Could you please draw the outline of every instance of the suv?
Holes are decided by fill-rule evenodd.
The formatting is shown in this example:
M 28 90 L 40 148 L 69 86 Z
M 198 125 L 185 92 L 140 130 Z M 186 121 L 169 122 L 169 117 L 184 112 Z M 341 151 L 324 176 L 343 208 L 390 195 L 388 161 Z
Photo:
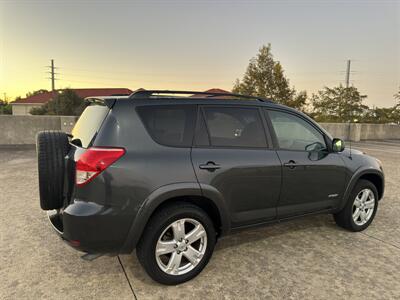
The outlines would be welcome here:
M 384 175 L 380 161 L 359 151 L 345 149 L 343 140 L 332 138 L 330 134 L 304 114 L 266 99 L 234 94 L 169 91 L 151 91 L 143 90 L 126 97 L 104 97 L 87 99 L 88 105 L 76 124 L 71 135 L 56 131 L 41 131 L 37 137 L 40 200 L 41 208 L 48 211 L 49 220 L 58 234 L 71 246 L 86 253 L 83 257 L 90 260 L 104 254 L 113 255 L 132 252 L 135 248 L 141 265 L 154 280 L 164 284 L 176 284 L 189 280 L 199 274 L 209 261 L 217 239 L 236 230 L 316 213 L 331 213 L 338 225 L 351 231 L 361 231 L 368 227 L 373 220 L 384 191 Z

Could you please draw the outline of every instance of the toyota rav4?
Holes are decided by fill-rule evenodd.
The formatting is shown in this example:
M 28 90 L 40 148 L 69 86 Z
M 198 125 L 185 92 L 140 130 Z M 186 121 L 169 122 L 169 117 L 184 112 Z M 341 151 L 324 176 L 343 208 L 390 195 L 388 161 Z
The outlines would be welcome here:
M 141 90 L 127 97 L 103 97 L 87 99 L 88 105 L 77 122 L 70 135 L 59 131 L 45 131 L 38 134 L 37 143 L 40 200 L 41 208 L 48 211 L 49 220 L 58 234 L 71 246 L 86 253 L 84 257 L 91 259 L 104 254 L 115 255 L 132 252 L 135 248 L 140 264 L 154 280 L 164 284 L 176 284 L 189 280 L 199 274 L 209 261 L 218 238 L 237 230 L 306 215 L 320 213 L 332 213 L 338 225 L 351 231 L 362 231 L 370 225 L 377 211 L 378 203 L 384 192 L 384 176 L 380 161 L 359 151 L 346 149 L 342 140 L 335 138 L 305 114 L 267 99 L 234 94 L 171 91 Z

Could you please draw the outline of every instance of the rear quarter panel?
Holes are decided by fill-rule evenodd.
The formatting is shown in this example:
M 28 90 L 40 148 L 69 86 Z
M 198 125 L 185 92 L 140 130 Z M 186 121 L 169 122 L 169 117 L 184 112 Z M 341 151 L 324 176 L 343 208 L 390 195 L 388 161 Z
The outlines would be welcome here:
M 190 148 L 167 147 L 158 144 L 151 138 L 137 114 L 132 100 L 118 100 L 104 122 L 92 146 L 117 147 L 123 147 L 126 151 L 125 155 L 109 167 L 91 182 L 84 186 L 76 189 L 75 197 L 80 200 L 94 202 L 114 210 L 115 214 L 119 219 L 116 225 L 122 236 L 126 237 L 141 207 L 152 192 L 165 185 L 180 183 L 188 183 L 193 184 L 200 189 L 194 173 L 190 157 Z M 110 226 L 114 226 L 111 221 Z

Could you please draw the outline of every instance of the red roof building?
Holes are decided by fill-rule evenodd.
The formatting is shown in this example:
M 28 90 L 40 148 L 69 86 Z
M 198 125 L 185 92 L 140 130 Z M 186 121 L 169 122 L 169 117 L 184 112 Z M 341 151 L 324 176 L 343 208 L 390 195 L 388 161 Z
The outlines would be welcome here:
M 221 89 L 217 88 L 214 88 L 207 90 L 204 92 L 213 93 L 231 93 L 231 92 Z
M 50 101 L 53 97 L 53 94 L 50 90 L 45 92 L 11 102 L 12 106 L 13 115 L 29 115 L 32 108 L 39 107 L 44 104 Z M 88 97 L 105 96 L 122 96 L 129 95 L 134 92 L 130 89 L 124 88 L 83 88 L 81 89 L 72 89 L 79 97 L 84 98 Z M 205 92 L 216 93 L 231 93 L 228 91 L 217 88 L 213 88 L 205 91 Z M 224 99 L 225 98 L 230 98 L 226 96 L 217 96 L 216 98 Z M 64 90 L 58 90 L 55 92 L 59 93 Z
M 130 95 L 132 92 L 132 90 L 125 88 L 84 88 L 80 89 L 72 89 L 78 96 L 82 98 L 100 96 L 121 96 Z M 50 91 L 38 94 L 25 98 L 14 101 L 13 104 L 21 103 L 26 104 L 42 104 L 46 103 L 52 99 L 53 95 L 54 94 Z M 57 94 L 58 93 L 64 90 L 57 90 Z
M 13 113 L 13 115 L 29 115 L 30 110 L 35 107 L 38 107 L 50 101 L 53 97 L 53 92 L 49 91 L 45 92 L 11 102 Z M 82 98 L 100 96 L 121 96 L 130 95 L 132 92 L 132 90 L 125 88 L 80 88 L 76 89 L 72 89 L 78 96 Z M 58 90 L 55 92 L 59 93 L 64 90 Z
M 210 93 L 231 93 L 228 91 L 226 91 L 222 89 L 217 88 L 213 88 L 205 91 L 203 92 Z M 189 97 L 196 98 L 200 97 L 205 98 L 209 97 L 209 95 L 195 95 L 197 94 L 189 96 Z M 222 96 L 215 96 L 214 99 L 221 99 L 228 98 L 230 97 Z

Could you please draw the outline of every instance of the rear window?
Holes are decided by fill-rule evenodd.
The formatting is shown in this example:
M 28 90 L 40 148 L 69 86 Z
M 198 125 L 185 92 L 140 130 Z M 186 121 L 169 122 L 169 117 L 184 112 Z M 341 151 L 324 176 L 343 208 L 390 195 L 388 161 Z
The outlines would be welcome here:
M 92 141 L 99 129 L 109 110 L 107 106 L 96 105 L 92 105 L 85 108 L 74 127 L 71 133 L 73 137 L 72 139 L 76 144 L 85 148 L 89 147 L 91 145 Z
M 192 144 L 195 122 L 195 117 L 196 107 L 192 105 L 177 106 L 173 105 L 167 105 L 163 106 L 142 106 L 137 108 L 140 117 L 150 135 L 157 143 L 168 146 L 181 147 L 190 147 Z

